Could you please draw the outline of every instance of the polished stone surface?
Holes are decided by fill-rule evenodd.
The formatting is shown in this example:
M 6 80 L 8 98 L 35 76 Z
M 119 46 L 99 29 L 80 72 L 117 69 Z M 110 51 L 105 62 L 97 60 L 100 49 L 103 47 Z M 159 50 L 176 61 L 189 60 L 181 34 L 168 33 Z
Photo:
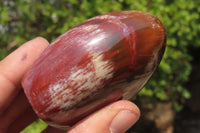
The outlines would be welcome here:
M 141 89 L 151 76 L 159 64 L 165 49 L 166 35 L 165 28 L 158 18 L 150 14 L 137 11 L 118 11 L 95 17 L 88 20 L 74 27 L 56 39 L 42 54 L 36 61 L 32 67 L 28 72 L 23 79 L 22 84 L 26 94 L 33 108 L 39 117 L 54 126 L 58 126 L 72 125 L 89 114 L 102 107 L 114 101 L 121 99 L 131 99 Z

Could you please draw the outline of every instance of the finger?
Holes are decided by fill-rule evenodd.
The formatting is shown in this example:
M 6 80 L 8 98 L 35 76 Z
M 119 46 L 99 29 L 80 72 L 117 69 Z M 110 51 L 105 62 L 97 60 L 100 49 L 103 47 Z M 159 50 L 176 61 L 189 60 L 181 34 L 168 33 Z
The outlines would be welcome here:
M 0 112 L 1 114 L 10 103 L 17 94 L 19 90 L 20 82 L 22 78 L 25 73 L 30 67 L 36 59 L 49 44 L 45 39 L 41 37 L 37 37 L 37 38 L 27 42 L 20 47 L 15 51 L 9 55 L 3 60 L 0 63 Z M 18 87 L 18 91 L 17 89 Z
M 69 133 L 113 133 L 123 133 L 127 130 L 139 119 L 140 113 L 140 112 L 137 106 L 131 102 L 123 100 L 116 102 L 109 105 L 89 116 L 83 120 L 78 123 L 70 129 Z
M 46 39 L 45 39 L 41 37 L 37 37 L 37 38 L 27 42 L 20 47 L 15 51 L 9 55 L 3 60 L 0 63 L 0 70 L 1 74 L 15 85 L 19 84 L 20 81 L 26 71 L 27 71 L 34 61 L 49 44 Z
M 30 108 L 30 105 L 24 93 L 23 92 L 22 90 L 19 94 L 18 96 L 17 94 L 16 100 L 13 102 L 12 103 L 8 108 L 0 117 L 0 122 L 3 122 L 0 125 L 0 129 L 4 128 L 8 128 L 10 124 L 14 122 L 22 113 L 23 115 L 25 111 L 29 106 Z M 27 120 L 29 118 L 28 116 Z
M 38 119 L 37 115 L 35 113 L 30 106 L 28 109 L 27 107 L 27 110 L 19 117 L 8 127 L 7 132 L 10 133 L 19 133 L 21 131 L 30 124 Z

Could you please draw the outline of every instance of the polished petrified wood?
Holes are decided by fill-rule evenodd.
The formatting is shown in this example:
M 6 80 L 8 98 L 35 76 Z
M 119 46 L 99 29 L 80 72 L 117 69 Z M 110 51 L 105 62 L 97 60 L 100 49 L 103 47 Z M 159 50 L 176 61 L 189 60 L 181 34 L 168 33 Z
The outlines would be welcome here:
M 23 79 L 22 84 L 26 94 L 34 110 L 41 119 L 54 126 L 60 127 L 68 125 L 72 125 L 81 119 L 98 109 L 114 101 L 121 99 L 131 99 L 144 85 L 151 76 L 159 64 L 165 49 L 166 35 L 165 28 L 158 18 L 150 14 L 137 11 L 118 11 L 95 17 L 88 20 L 74 27 L 56 39 L 42 54 L 35 62 L 31 69 L 27 73 Z

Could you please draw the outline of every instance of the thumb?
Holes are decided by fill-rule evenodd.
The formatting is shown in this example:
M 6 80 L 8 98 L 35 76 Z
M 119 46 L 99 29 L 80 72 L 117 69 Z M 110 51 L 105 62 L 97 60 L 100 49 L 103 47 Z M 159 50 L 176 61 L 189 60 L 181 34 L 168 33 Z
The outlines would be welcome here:
M 111 104 L 105 107 L 89 116 L 84 119 L 71 128 L 68 132 L 71 133 L 115 133 L 123 133 L 129 129 L 132 125 L 136 123 L 136 122 L 139 118 L 140 114 L 140 112 L 137 106 L 131 102 L 125 100 L 121 100 Z

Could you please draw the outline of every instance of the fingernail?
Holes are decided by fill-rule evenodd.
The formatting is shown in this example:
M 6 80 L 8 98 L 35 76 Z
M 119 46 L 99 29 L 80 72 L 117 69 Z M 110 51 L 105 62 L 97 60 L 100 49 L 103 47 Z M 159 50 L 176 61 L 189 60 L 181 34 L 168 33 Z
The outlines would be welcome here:
M 129 129 L 132 125 L 136 123 L 136 122 L 139 118 L 139 115 L 135 112 L 128 110 L 123 110 L 119 112 L 112 121 L 110 127 L 110 132 L 113 133 L 123 133 Z

